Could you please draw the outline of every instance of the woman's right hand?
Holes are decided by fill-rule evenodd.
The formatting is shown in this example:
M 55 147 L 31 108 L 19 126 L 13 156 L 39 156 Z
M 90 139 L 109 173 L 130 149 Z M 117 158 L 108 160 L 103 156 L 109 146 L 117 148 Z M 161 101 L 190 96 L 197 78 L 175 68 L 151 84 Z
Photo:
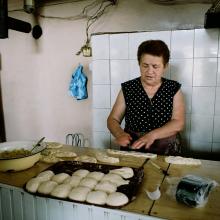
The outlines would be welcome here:
M 128 147 L 130 144 L 132 140 L 132 137 L 130 136 L 131 135 L 125 132 L 123 132 L 123 133 L 117 136 L 116 139 L 116 143 L 120 146 L 124 147 Z

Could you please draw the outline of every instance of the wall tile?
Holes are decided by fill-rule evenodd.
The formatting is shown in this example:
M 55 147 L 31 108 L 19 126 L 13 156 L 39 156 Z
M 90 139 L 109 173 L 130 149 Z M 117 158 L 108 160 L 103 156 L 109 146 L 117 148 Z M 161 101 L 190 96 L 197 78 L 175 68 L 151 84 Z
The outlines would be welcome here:
M 108 132 L 93 132 L 93 136 L 92 145 L 93 148 L 110 148 L 110 133 Z
M 216 87 L 216 93 L 215 108 L 215 115 L 216 115 L 220 116 L 220 87 Z
M 111 60 L 110 69 L 111 67 L 111 84 L 121 84 L 121 83 L 126 81 L 129 80 L 129 61 L 127 60 Z
M 96 108 L 110 108 L 110 85 L 93 85 L 93 107 Z
M 178 30 L 176 31 L 172 31 L 171 36 L 171 56 L 173 59 L 176 58 L 192 58 L 193 56 L 193 52 L 194 34 L 194 30 Z
M 218 65 L 217 78 L 217 86 L 220 86 L 220 58 L 218 58 Z M 219 46 L 220 48 L 220 43 Z
M 183 86 L 182 85 L 181 89 L 184 96 L 185 105 L 185 109 L 186 113 L 189 113 L 187 114 L 191 113 L 192 109 L 192 87 L 186 86 L 187 87 Z
M 181 133 L 181 137 L 183 144 L 183 151 L 185 151 L 189 150 L 190 136 L 191 119 L 191 115 L 190 114 L 186 114 L 185 117 L 185 124 L 184 129 Z
M 214 110 L 215 92 L 215 88 L 213 87 L 193 87 L 192 100 L 192 113 L 195 114 L 200 114 L 209 115 L 214 115 Z
M 189 149 L 193 152 L 200 152 L 198 153 L 202 152 L 205 153 L 203 152 L 211 153 L 212 149 L 212 143 L 210 142 L 195 141 L 191 141 L 190 143 L 191 149 Z
M 99 132 L 101 131 L 108 132 L 107 123 L 107 118 L 110 112 L 110 109 L 93 109 L 93 131 L 97 131 Z
M 128 59 L 128 34 L 113 34 L 111 35 L 110 36 L 110 59 Z
M 214 127 L 213 138 L 213 142 L 220 142 L 220 116 L 215 116 L 214 119 Z
M 92 51 L 92 56 L 93 60 L 98 59 L 109 59 L 109 35 L 107 34 L 103 34 L 105 35 L 93 35 L 91 39 Z
M 215 58 L 198 58 L 194 60 L 194 64 L 193 79 L 193 86 L 216 86 L 217 63 L 217 59 Z
M 110 79 L 109 66 L 109 60 L 94 60 L 92 63 L 92 78 L 93 84 L 110 84 Z
M 193 60 L 191 59 L 173 59 L 170 61 L 170 65 L 171 79 L 175 80 L 179 82 L 184 86 L 192 86 L 193 70 Z
M 195 38 L 194 53 L 194 57 L 217 57 L 218 51 L 218 41 L 219 29 L 215 28 L 217 29 L 212 28 L 214 29 L 196 29 L 195 32 Z
M 140 70 L 139 65 L 137 60 L 129 60 L 129 69 L 130 75 L 129 79 L 133 79 L 139 77 L 140 75 Z
M 168 46 L 170 49 L 170 43 L 171 31 L 161 31 L 159 32 L 149 32 L 131 33 L 129 35 L 129 59 L 137 59 L 137 54 L 138 46 L 144 41 L 148 40 L 152 40 L 159 39 L 164 41 Z
M 191 142 L 212 142 L 213 124 L 213 117 L 210 116 L 210 117 L 202 115 L 191 115 L 191 133 L 190 138 Z
M 121 85 L 111 85 L 111 108 L 112 108 L 115 102 L 119 92 L 121 88 Z

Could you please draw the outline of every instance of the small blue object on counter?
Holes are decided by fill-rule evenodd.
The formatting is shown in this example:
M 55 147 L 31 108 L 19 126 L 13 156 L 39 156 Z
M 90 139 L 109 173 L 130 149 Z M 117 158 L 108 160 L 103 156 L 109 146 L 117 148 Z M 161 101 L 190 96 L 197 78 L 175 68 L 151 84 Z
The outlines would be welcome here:
M 74 97 L 78 100 L 86 99 L 88 97 L 87 88 L 87 78 L 83 71 L 83 67 L 80 63 L 77 68 L 72 75 L 71 80 L 69 87 L 69 91 L 68 92 L 70 96 Z

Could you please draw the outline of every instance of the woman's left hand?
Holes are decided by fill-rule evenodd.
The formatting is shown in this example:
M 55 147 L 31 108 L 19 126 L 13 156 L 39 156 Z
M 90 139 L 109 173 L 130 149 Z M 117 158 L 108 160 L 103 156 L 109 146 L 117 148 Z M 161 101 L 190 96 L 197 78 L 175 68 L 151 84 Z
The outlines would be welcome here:
M 155 140 L 154 135 L 150 133 L 148 133 L 146 134 L 137 140 L 132 144 L 132 149 L 139 149 L 143 147 L 145 147 L 145 149 L 147 149 L 152 145 Z

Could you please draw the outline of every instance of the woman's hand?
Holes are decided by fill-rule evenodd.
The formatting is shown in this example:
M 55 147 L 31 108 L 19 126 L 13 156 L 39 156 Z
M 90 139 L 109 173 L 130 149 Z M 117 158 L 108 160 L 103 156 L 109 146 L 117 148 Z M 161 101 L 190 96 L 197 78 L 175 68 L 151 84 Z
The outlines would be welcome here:
M 141 137 L 136 141 L 132 144 L 132 148 L 135 149 L 139 149 L 143 147 L 145 147 L 145 149 L 151 148 L 150 147 L 153 143 L 155 141 L 155 137 L 154 137 L 153 133 L 148 133 L 146 134 Z
M 116 137 L 116 142 L 119 146 L 126 147 L 129 145 L 130 145 L 131 141 L 132 141 L 132 137 L 130 136 L 131 135 L 125 132 L 124 132 L 122 133 Z

